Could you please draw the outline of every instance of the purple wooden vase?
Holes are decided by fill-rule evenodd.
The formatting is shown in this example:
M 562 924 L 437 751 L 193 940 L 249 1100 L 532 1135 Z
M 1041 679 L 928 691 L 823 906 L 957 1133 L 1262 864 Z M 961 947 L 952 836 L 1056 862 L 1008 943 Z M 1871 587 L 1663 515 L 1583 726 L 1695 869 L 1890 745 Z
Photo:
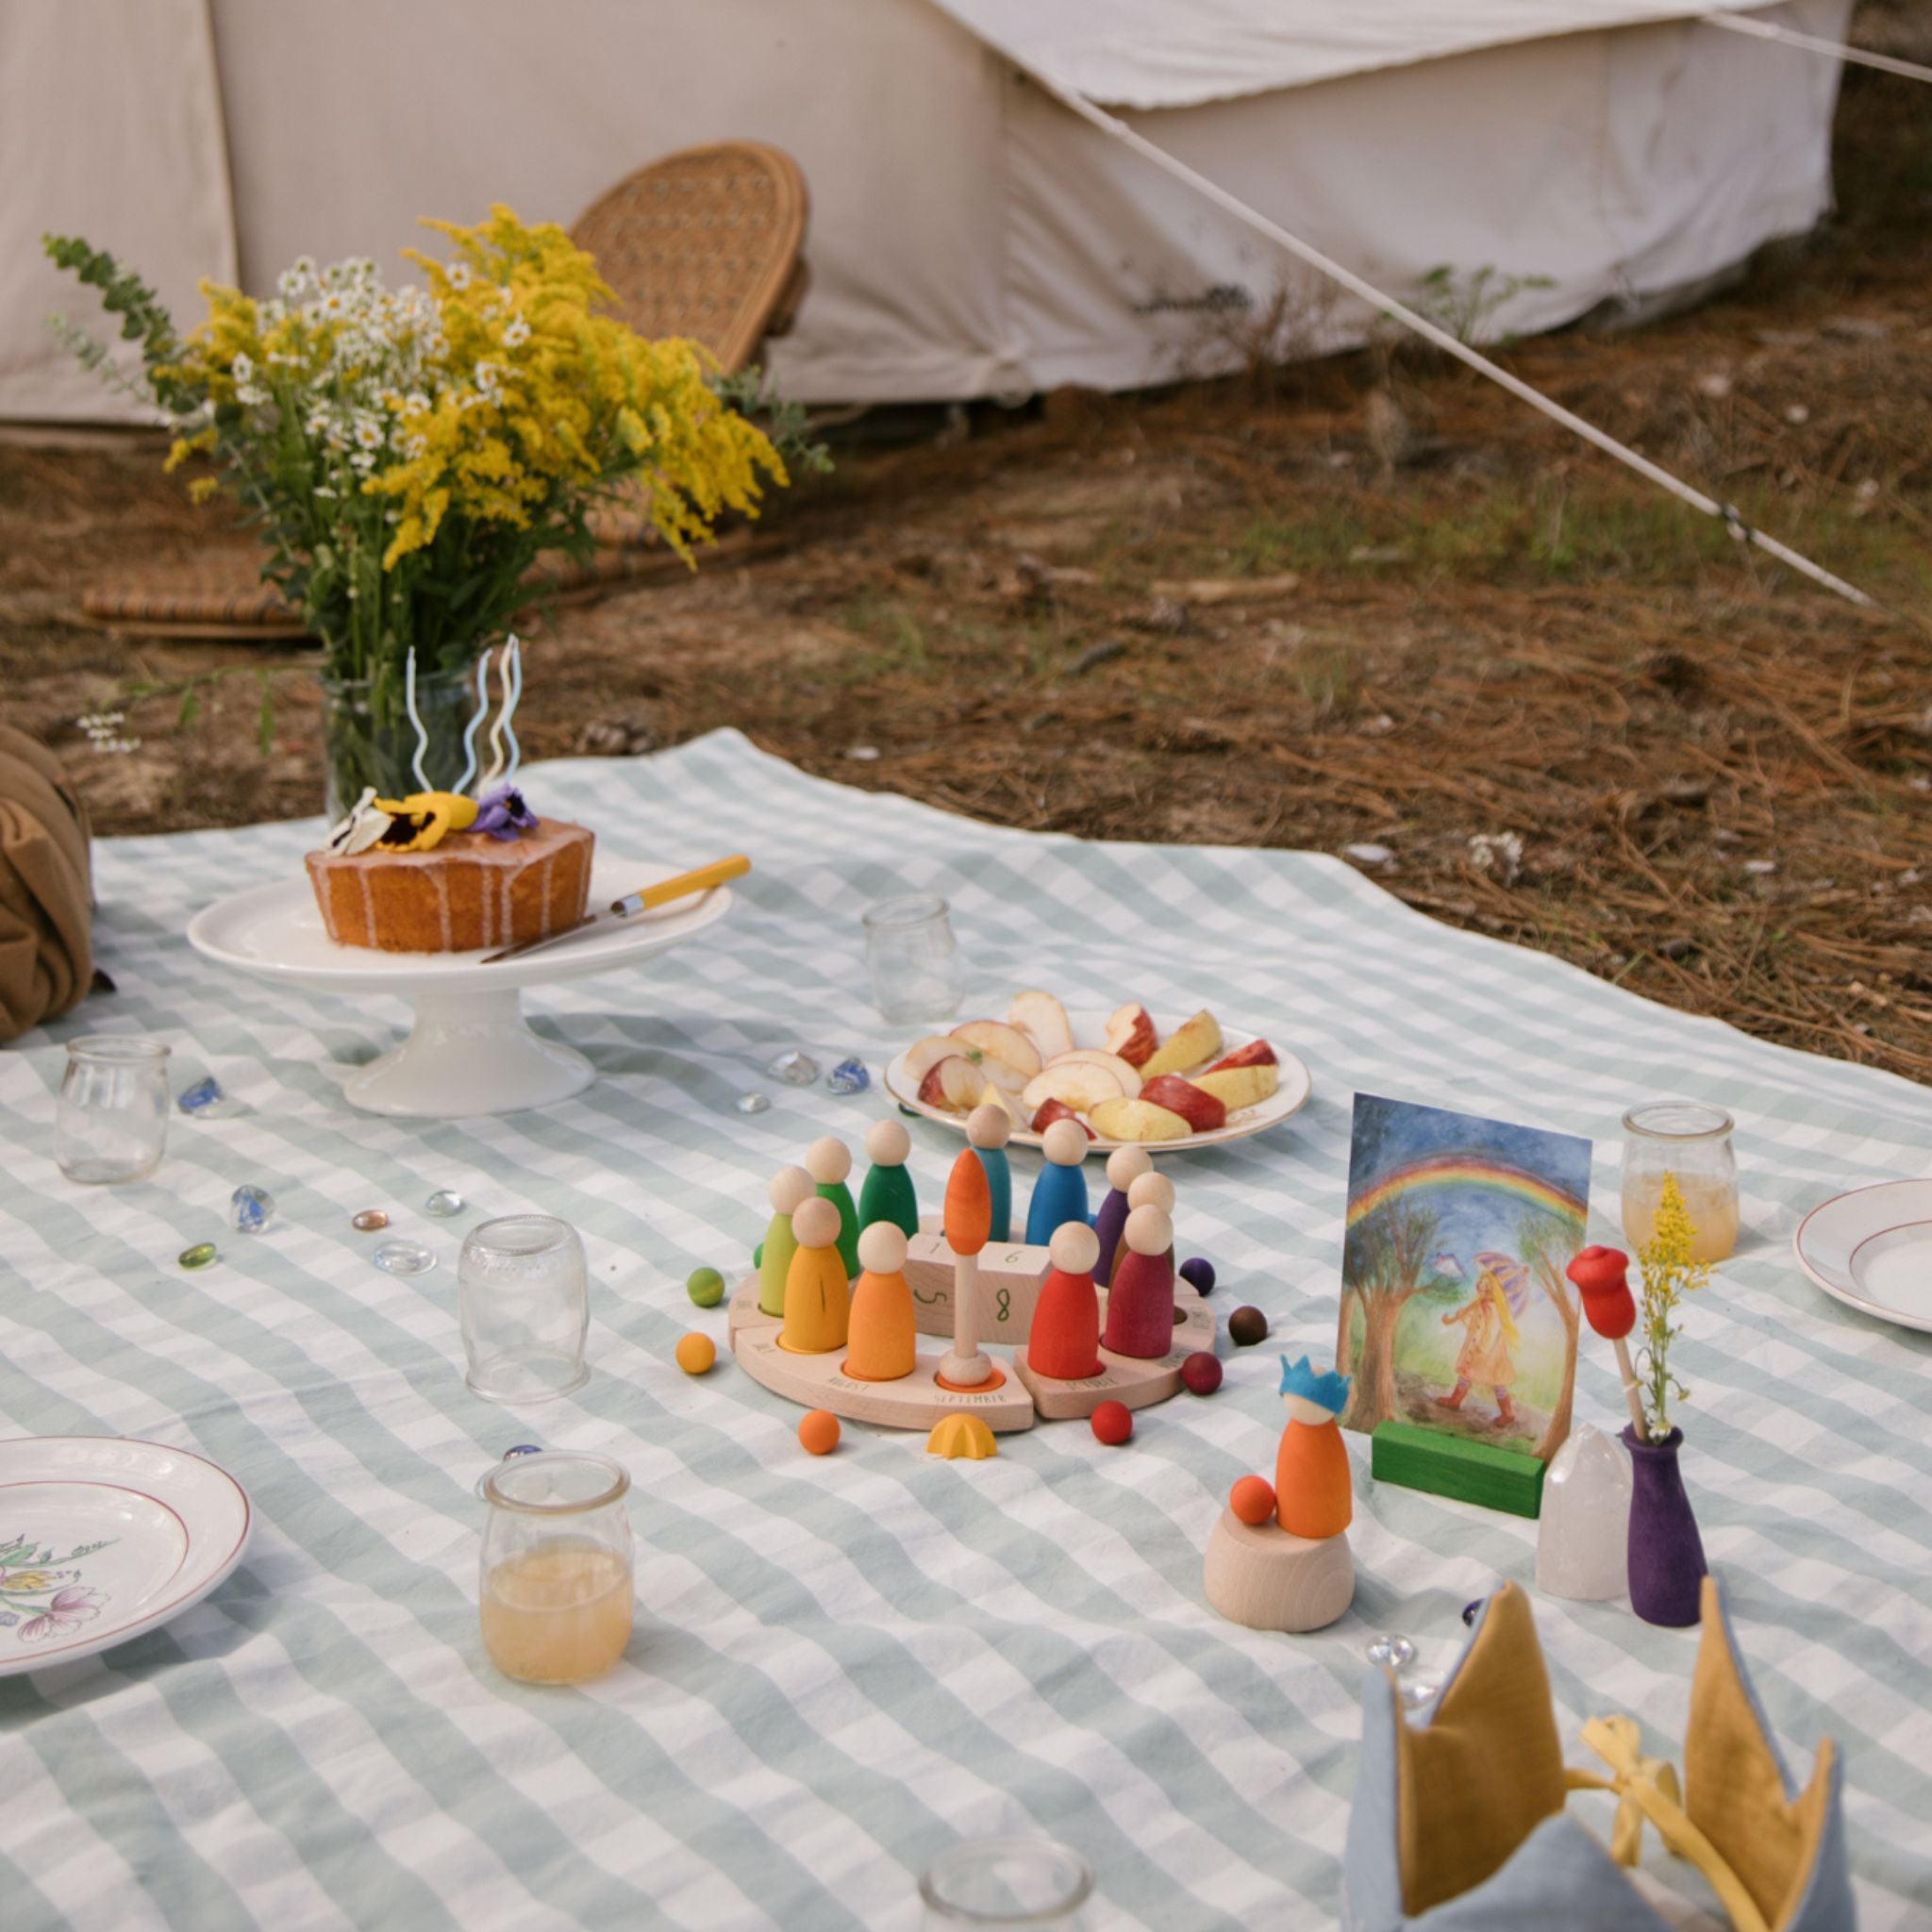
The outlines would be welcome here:
M 1674 1426 L 1661 1441 L 1640 1441 L 1627 1424 L 1620 1433 L 1633 1462 L 1633 1488 L 1627 1532 L 1627 1569 L 1630 1602 L 1635 1614 L 1654 1624 L 1679 1627 L 1697 1624 L 1701 1608 L 1701 1585 L 1707 1567 L 1698 1528 L 1678 1466 L 1682 1431 Z

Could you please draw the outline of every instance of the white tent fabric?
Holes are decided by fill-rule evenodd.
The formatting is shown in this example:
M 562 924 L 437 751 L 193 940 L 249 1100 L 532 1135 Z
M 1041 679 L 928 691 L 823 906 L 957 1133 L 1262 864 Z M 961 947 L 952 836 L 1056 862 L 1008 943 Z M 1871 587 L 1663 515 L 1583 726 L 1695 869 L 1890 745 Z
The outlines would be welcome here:
M 1557 325 L 1611 298 L 1638 301 L 1707 281 L 1771 237 L 1804 230 L 1827 208 L 1837 65 L 1710 28 L 1654 0 L 336 0 L 325 7 L 263 7 L 247 0 L 0 0 L 0 418 L 125 420 L 127 402 L 64 364 L 41 318 L 90 305 L 38 258 L 42 227 L 74 228 L 125 256 L 191 319 L 194 278 L 208 273 L 262 291 L 295 255 L 394 257 L 425 213 L 476 220 L 492 200 L 565 223 L 643 159 L 705 140 L 761 138 L 793 153 L 810 183 L 812 288 L 794 333 L 770 358 L 785 391 L 810 402 L 1016 396 L 1070 383 L 1115 390 L 1238 367 L 1274 323 L 1274 347 L 1313 352 L 1361 340 L 1374 317 L 1329 297 L 1230 218 L 1068 113 L 1027 73 L 1124 108 L 1139 130 L 1392 293 L 1407 294 L 1436 267 L 1531 281 L 1493 321 L 1518 332 Z M 1852 0 L 1785 0 L 1763 14 L 1827 39 L 1842 38 Z

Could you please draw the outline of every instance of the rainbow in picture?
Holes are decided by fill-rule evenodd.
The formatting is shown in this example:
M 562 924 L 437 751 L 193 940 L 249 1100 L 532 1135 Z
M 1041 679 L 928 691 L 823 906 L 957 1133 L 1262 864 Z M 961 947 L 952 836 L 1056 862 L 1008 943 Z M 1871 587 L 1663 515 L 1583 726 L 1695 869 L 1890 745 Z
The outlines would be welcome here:
M 1384 1421 L 1402 1421 L 1546 1459 L 1559 1447 L 1569 1429 L 1579 1322 L 1576 1295 L 1563 1270 L 1584 1241 L 1592 1145 L 1587 1139 L 1364 1093 L 1355 1100 L 1337 1359 L 1353 1380 L 1343 1424 L 1369 1432 Z

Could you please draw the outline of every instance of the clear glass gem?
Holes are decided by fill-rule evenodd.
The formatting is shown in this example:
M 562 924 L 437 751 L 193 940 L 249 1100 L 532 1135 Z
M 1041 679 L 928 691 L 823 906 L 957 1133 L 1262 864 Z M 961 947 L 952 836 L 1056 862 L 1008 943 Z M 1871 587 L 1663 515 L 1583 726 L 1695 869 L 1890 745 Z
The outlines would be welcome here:
M 759 1114 L 769 1109 L 772 1104 L 769 1096 L 760 1091 L 754 1091 L 741 1093 L 734 1103 L 736 1110 L 742 1114 L 751 1115 Z
M 809 1086 L 817 1080 L 821 1070 L 818 1062 L 800 1049 L 791 1049 L 779 1055 L 766 1064 L 765 1071 L 768 1075 L 794 1087 Z
M 230 1213 L 231 1224 L 239 1232 L 258 1233 L 266 1227 L 275 1213 L 275 1205 L 273 1195 L 263 1188 L 253 1184 L 243 1184 L 237 1187 L 231 1195 Z
M 1416 1654 L 1413 1642 L 1405 1636 L 1392 1633 L 1384 1633 L 1374 1638 L 1366 1647 L 1365 1656 L 1371 1664 L 1379 1667 L 1389 1667 L 1400 1672 L 1412 1661 Z
M 245 1111 L 243 1104 L 228 1096 L 216 1077 L 209 1074 L 183 1091 L 176 1098 L 177 1108 L 186 1115 L 202 1118 L 219 1118 Z
M 871 1084 L 869 1072 L 864 1063 L 856 1058 L 848 1058 L 839 1062 L 826 1076 L 826 1085 L 834 1093 L 850 1094 L 867 1091 Z
M 1411 1711 L 1421 1709 L 1434 1699 L 1441 1690 L 1445 1681 L 1444 1674 L 1437 1671 L 1422 1670 L 1402 1673 L 1398 1677 L 1396 1686 L 1397 1695 L 1404 1707 Z
M 462 1212 L 467 1205 L 463 1196 L 455 1191 L 445 1189 L 433 1191 L 424 1202 L 424 1211 L 435 1218 L 451 1218 Z
M 391 1240 L 381 1244 L 375 1252 L 372 1258 L 377 1268 L 392 1275 L 411 1276 L 426 1273 L 436 1265 L 436 1257 L 431 1250 L 416 1242 L 401 1240 Z
M 177 1257 L 178 1264 L 184 1269 L 197 1270 L 207 1267 L 217 1260 L 219 1251 L 212 1241 L 202 1241 L 184 1249 Z
M 385 1210 L 378 1208 L 368 1208 L 355 1213 L 351 1218 L 352 1226 L 358 1231 L 366 1232 L 375 1231 L 388 1227 L 390 1218 Z

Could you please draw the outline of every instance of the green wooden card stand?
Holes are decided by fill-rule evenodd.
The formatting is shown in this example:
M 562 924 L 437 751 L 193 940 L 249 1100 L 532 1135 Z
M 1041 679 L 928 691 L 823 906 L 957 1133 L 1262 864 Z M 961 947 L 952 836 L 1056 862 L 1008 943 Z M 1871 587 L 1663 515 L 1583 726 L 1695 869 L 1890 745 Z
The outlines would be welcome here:
M 1545 1464 L 1538 1458 L 1407 1424 L 1385 1421 L 1372 1435 L 1372 1472 L 1374 1479 L 1456 1498 L 1533 1519 L 1539 1516 Z

